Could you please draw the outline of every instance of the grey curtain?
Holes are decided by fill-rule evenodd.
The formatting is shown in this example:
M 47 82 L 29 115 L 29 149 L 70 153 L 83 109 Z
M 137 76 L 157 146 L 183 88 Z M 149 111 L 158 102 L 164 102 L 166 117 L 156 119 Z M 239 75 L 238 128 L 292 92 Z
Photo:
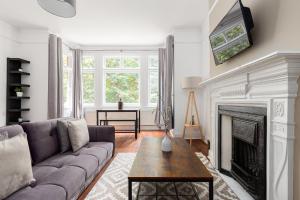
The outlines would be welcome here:
M 173 95 L 174 87 L 173 89 L 174 75 L 174 37 L 171 35 L 169 35 L 166 40 L 166 48 L 164 49 L 159 49 L 159 95 L 157 107 L 156 111 L 155 122 L 158 126 L 161 126 L 162 122 L 161 118 L 163 113 L 169 120 L 168 127 L 165 128 L 171 129 L 174 128 L 173 104 Z
M 161 128 L 163 123 L 161 118 L 162 106 L 163 108 L 162 98 L 163 94 L 162 93 L 163 89 L 162 85 L 163 86 L 164 73 L 166 64 L 166 49 L 164 48 L 159 48 L 159 54 L 158 52 L 159 60 L 159 73 L 158 78 L 159 84 L 158 88 L 159 90 L 158 95 L 158 99 L 156 111 L 155 118 L 155 124 L 160 128 Z
M 63 63 L 62 44 L 62 39 L 52 34 L 50 34 L 49 37 L 49 41 L 48 74 L 48 119 L 58 118 L 63 116 Z
M 82 96 L 82 91 L 81 72 L 81 63 L 82 51 L 78 49 L 75 49 L 74 52 L 74 57 L 73 76 L 73 117 L 76 118 L 82 118 L 83 116 Z

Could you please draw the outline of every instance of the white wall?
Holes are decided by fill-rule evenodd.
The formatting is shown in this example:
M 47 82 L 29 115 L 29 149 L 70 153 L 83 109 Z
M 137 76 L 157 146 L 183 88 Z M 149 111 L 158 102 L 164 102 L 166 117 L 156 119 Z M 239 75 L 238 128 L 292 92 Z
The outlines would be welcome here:
M 6 85 L 7 65 L 7 57 L 15 57 L 15 50 L 18 46 L 17 37 L 18 29 L 2 21 L 0 21 L 0 126 L 2 126 L 6 124 Z
M 30 72 L 31 76 L 27 77 L 24 81 L 32 86 L 27 90 L 32 99 L 24 101 L 25 106 L 31 109 L 29 113 L 24 113 L 23 117 L 32 121 L 43 120 L 47 119 L 47 103 L 48 81 L 48 30 L 34 29 L 19 29 L 7 23 L 0 21 L 0 92 L 0 126 L 4 126 L 6 123 L 6 77 L 7 65 L 6 61 L 7 57 L 17 57 L 29 60 L 31 63 L 23 70 Z
M 19 33 L 20 46 L 17 50 L 17 56 L 30 61 L 27 71 L 32 74 L 23 82 L 25 82 L 31 85 L 28 91 L 28 95 L 31 97 L 29 101 L 24 101 L 24 107 L 27 107 L 31 109 L 30 112 L 24 112 L 23 117 L 24 119 L 28 119 L 32 121 L 39 121 L 47 119 L 48 99 L 48 38 L 49 34 L 47 29 L 22 29 Z
M 202 61 L 202 55 L 203 49 L 202 42 L 202 34 L 200 28 L 185 28 L 183 29 L 178 29 L 174 30 L 174 39 L 175 59 L 174 82 L 174 91 L 175 125 L 175 133 L 178 137 L 182 135 L 183 131 L 184 120 L 187 102 L 187 91 L 181 88 L 181 82 L 184 77 L 189 76 L 202 76 L 204 72 Z M 193 138 L 201 138 L 200 131 L 194 130 L 193 134 Z M 199 101 L 200 103 L 199 93 L 196 93 L 197 98 L 198 110 L 199 108 Z M 187 133 L 187 137 L 190 135 Z

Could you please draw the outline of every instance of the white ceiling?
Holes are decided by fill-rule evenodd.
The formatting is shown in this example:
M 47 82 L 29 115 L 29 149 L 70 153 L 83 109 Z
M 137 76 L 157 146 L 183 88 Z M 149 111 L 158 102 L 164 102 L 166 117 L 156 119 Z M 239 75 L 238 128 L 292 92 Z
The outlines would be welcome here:
M 66 19 L 57 17 L 43 10 L 38 4 L 36 0 L 0 0 L 0 19 L 21 28 L 47 28 L 52 32 L 60 35 L 65 39 L 71 42 L 83 45 L 157 45 L 162 44 L 166 37 L 173 29 L 183 27 L 195 27 L 200 26 L 208 11 L 208 4 L 207 0 L 77 0 L 77 14 L 74 18 Z

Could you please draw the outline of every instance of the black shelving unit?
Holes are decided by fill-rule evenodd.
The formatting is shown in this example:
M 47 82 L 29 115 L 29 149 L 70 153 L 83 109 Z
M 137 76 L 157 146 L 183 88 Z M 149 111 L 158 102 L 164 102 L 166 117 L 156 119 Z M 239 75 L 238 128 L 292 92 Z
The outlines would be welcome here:
M 29 122 L 29 120 L 25 119 L 23 119 L 22 114 L 24 112 L 29 112 L 31 108 L 23 108 L 22 105 L 22 101 L 26 100 L 27 102 L 30 98 L 27 94 L 26 96 L 27 91 L 30 86 L 29 84 L 23 84 L 22 80 L 24 76 L 30 76 L 30 73 L 26 72 L 27 68 L 27 66 L 31 62 L 20 58 L 7 58 L 7 108 L 6 123 L 7 125 L 18 124 L 25 122 Z M 17 97 L 15 90 L 15 88 L 19 88 L 19 87 L 23 89 L 23 96 L 21 97 Z M 22 68 L 25 71 L 20 71 L 18 70 Z M 19 118 L 22 118 L 22 121 L 19 121 Z

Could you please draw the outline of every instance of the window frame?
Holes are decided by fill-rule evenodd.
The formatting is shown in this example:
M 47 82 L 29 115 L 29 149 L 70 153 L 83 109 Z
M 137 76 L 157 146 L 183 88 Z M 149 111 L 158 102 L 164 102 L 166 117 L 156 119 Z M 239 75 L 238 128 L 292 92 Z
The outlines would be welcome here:
M 147 102 L 148 100 L 147 105 L 150 107 L 156 107 L 157 105 L 157 101 L 156 103 L 152 103 L 151 100 L 151 81 L 150 76 L 151 72 L 157 72 L 158 76 L 158 90 L 159 88 L 159 60 L 158 60 L 158 64 L 157 68 L 153 67 L 150 66 L 150 60 L 149 62 L 150 57 L 157 57 L 157 59 L 160 59 L 158 58 L 158 54 L 156 55 L 151 55 L 151 54 L 147 56 L 148 76 L 148 97 Z
M 68 117 L 72 116 L 73 112 L 73 88 L 72 90 L 74 82 L 73 77 L 73 69 L 74 71 L 73 62 L 73 54 L 71 50 L 68 48 L 69 47 L 63 46 L 63 60 L 66 55 L 68 60 L 67 66 L 69 67 L 65 67 L 65 65 L 63 62 L 63 78 L 62 82 L 64 82 L 64 77 L 65 71 L 66 69 L 69 77 L 68 82 L 68 88 L 69 90 L 67 95 L 68 97 L 66 102 L 64 102 L 64 83 L 63 84 L 63 113 L 62 113 L 64 117 Z M 66 114 L 67 113 L 69 114 Z
M 111 55 L 109 54 L 103 55 L 103 68 L 102 83 L 103 87 L 102 94 L 102 105 L 105 107 L 111 107 L 116 105 L 116 103 L 110 103 L 106 102 L 106 75 L 109 73 L 122 73 L 126 74 L 128 73 L 137 74 L 138 76 L 138 102 L 136 103 L 128 103 L 124 102 L 124 105 L 125 103 L 127 107 L 139 107 L 141 104 L 141 69 L 143 68 L 141 62 L 141 56 L 134 54 L 126 54 L 122 53 L 116 54 L 116 53 Z M 139 62 L 140 66 L 136 68 L 129 68 L 124 66 L 124 57 L 139 57 Z M 113 57 L 120 57 L 121 59 L 121 65 L 118 67 L 120 68 L 106 68 L 106 58 L 110 58 Z
M 82 91 L 82 99 L 83 107 L 86 108 L 92 108 L 96 106 L 96 101 L 97 97 L 96 92 L 97 94 L 96 89 L 96 83 L 97 75 L 96 77 L 97 69 L 96 71 L 97 67 L 96 56 L 92 54 L 83 54 L 82 57 L 82 63 L 84 58 L 84 57 L 88 57 L 89 56 L 94 57 L 95 66 L 92 68 L 84 68 L 81 63 L 81 74 L 82 90 L 83 88 L 83 74 L 86 73 L 93 73 L 94 75 L 94 96 L 95 102 L 93 103 L 85 103 L 84 100 L 83 95 L 84 91 Z

